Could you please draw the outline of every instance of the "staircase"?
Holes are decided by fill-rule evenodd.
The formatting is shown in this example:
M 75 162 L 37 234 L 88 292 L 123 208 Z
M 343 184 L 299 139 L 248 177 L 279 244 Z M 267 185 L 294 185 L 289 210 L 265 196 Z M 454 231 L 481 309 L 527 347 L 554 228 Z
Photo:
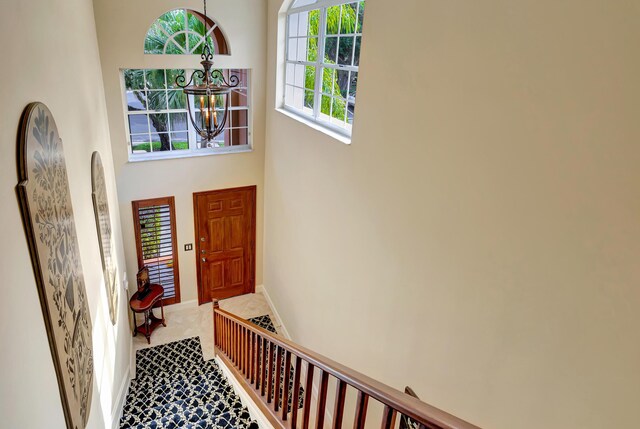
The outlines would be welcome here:
M 137 351 L 136 356 L 136 378 L 132 380 L 123 410 L 123 415 L 120 422 L 120 429 L 172 429 L 176 428 L 199 429 L 222 428 L 243 428 L 258 429 L 257 423 L 252 420 L 248 412 L 226 379 L 215 361 L 204 361 L 199 338 L 196 337 Z

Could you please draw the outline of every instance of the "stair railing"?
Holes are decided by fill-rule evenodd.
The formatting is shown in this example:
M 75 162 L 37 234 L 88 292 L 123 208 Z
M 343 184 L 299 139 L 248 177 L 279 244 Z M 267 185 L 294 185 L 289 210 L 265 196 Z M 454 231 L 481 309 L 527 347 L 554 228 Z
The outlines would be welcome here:
M 379 401 L 384 407 L 380 429 L 394 429 L 397 415 L 402 414 L 417 422 L 419 426 L 429 429 L 480 429 L 475 426 L 450 414 L 299 345 L 283 337 L 259 327 L 220 308 L 218 302 L 214 301 L 213 312 L 215 352 L 232 372 L 249 395 L 275 428 L 296 429 L 299 425 L 304 429 L 309 429 L 312 409 L 315 408 L 315 428 L 323 428 L 327 406 L 327 396 L 329 376 L 337 380 L 332 422 L 331 426 L 335 429 L 342 427 L 347 386 L 351 386 L 357 390 L 357 397 L 353 429 L 364 429 L 366 420 L 369 397 Z M 319 380 L 317 397 L 312 396 L 314 373 L 317 369 L 319 373 Z M 301 386 L 304 390 L 304 399 L 300 396 Z M 303 415 L 299 423 L 299 412 Z

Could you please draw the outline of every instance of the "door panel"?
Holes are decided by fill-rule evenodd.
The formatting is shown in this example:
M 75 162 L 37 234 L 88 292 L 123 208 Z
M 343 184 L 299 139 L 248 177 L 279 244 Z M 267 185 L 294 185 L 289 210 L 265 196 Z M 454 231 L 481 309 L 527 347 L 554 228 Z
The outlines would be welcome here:
M 256 186 L 198 193 L 194 193 L 194 207 L 197 250 L 199 304 L 210 302 L 213 298 L 222 299 L 255 291 L 255 234 Z

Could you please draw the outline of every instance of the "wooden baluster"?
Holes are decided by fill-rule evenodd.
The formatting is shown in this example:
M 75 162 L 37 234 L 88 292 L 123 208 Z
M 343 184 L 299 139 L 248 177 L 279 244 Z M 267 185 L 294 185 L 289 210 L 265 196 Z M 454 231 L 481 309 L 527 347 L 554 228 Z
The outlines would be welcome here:
M 270 403 L 271 401 L 273 390 L 274 366 L 274 349 L 275 345 L 273 343 L 269 343 L 268 369 L 268 374 L 267 397 L 267 403 Z
M 246 339 L 246 329 L 243 327 L 241 327 L 241 344 L 240 365 L 242 374 L 246 376 L 246 344 L 247 346 Z
M 308 429 L 310 417 L 313 382 L 314 365 L 307 363 L 307 370 L 305 388 L 304 408 L 303 417 L 303 429 Z
M 274 408 L 276 412 L 279 410 L 279 406 L 281 397 L 280 391 L 282 370 L 282 359 L 283 349 L 279 346 L 277 352 L 276 365 L 275 386 L 275 390 L 274 394 L 275 398 L 274 403 Z
M 261 359 L 262 363 L 261 368 L 260 382 L 261 396 L 265 396 L 266 388 L 266 376 L 267 358 L 268 354 L 267 345 L 267 339 L 262 337 L 262 345 L 261 343 L 262 353 Z
M 260 337 L 256 332 L 254 336 L 255 352 L 254 356 L 253 375 L 253 380 L 252 384 L 255 384 L 256 389 L 258 386 L 259 370 L 260 348 Z
M 236 345 L 235 350 L 235 363 L 239 368 L 240 362 L 239 358 L 240 356 L 240 349 L 241 345 L 240 338 L 240 328 L 239 324 L 236 323 L 238 322 L 234 322 L 235 324 L 235 341 Z
M 238 332 L 239 328 L 236 322 L 232 322 L 233 326 L 233 363 L 238 366 L 238 345 L 239 344 L 238 337 Z
M 251 368 L 252 356 L 252 336 L 253 332 L 252 331 L 247 329 L 247 354 L 246 359 L 247 375 L 247 379 L 251 379 L 251 374 L 252 366 Z
M 292 395 L 291 425 L 291 429 L 296 429 L 297 422 L 298 410 L 300 403 L 299 396 L 300 384 L 300 380 L 302 360 L 299 356 L 296 356 L 296 361 L 294 371 L 294 375 Z
M 368 403 L 369 396 L 362 391 L 358 391 L 357 405 L 355 417 L 354 422 L 354 429 L 364 429 L 365 425 Z
M 228 344 L 228 348 L 227 355 L 232 362 L 232 357 L 233 353 L 232 352 L 233 342 L 233 338 L 232 323 L 230 319 L 227 319 L 227 324 Z
M 323 428 L 325 416 L 326 400 L 328 384 L 328 373 L 324 371 L 321 371 L 321 378 L 318 396 L 317 408 L 316 427 L 319 428 Z
M 248 337 L 249 345 L 249 376 L 246 378 L 248 379 L 250 384 L 253 384 L 253 331 L 249 331 L 249 339 Z
M 343 380 L 338 380 L 336 393 L 336 397 L 334 410 L 333 417 L 333 429 L 339 429 L 342 427 L 342 423 L 344 412 L 344 405 L 347 385 Z
M 286 422 L 289 408 L 289 385 L 291 365 L 291 353 L 288 351 L 285 352 L 284 374 L 283 383 L 282 406 L 282 420 Z
M 395 427 L 396 414 L 397 414 L 396 410 L 387 405 L 385 405 L 381 426 L 381 429 L 390 429 Z
M 228 347 L 229 336 L 228 329 L 228 321 L 226 318 L 222 318 L 224 324 L 223 327 L 223 348 L 226 355 L 228 356 L 229 352 Z

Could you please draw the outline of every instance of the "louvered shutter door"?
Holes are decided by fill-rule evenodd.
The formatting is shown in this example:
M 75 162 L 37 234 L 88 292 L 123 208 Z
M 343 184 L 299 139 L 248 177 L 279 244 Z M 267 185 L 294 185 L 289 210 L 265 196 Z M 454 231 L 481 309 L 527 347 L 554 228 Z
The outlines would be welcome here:
M 172 303 L 179 302 L 178 266 L 176 245 L 173 197 L 148 200 L 133 202 L 137 232 L 136 230 L 138 258 L 140 268 L 146 265 L 149 269 L 150 281 L 163 286 L 165 303 Z

